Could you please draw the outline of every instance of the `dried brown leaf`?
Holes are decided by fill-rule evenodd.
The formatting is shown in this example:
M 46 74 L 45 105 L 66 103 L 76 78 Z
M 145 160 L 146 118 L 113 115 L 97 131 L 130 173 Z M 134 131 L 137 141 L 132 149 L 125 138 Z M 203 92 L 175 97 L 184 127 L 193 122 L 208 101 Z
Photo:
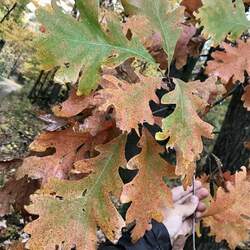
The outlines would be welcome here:
M 137 240 L 143 236 L 146 230 L 150 230 L 150 225 L 152 218 L 162 223 L 164 209 L 172 205 L 172 196 L 171 191 L 163 181 L 164 176 L 171 178 L 175 177 L 174 173 L 175 169 L 172 165 L 165 161 L 159 154 L 163 149 L 157 144 L 152 136 L 147 130 L 144 130 L 143 136 L 140 142 L 142 149 L 141 153 L 130 160 L 128 164 L 128 169 L 138 169 L 138 173 L 132 181 L 124 186 L 123 192 L 121 198 L 121 202 L 128 202 L 132 201 L 132 203 L 128 210 L 126 217 L 126 221 L 129 223 L 136 221 L 136 225 L 132 232 L 132 236 L 133 240 Z

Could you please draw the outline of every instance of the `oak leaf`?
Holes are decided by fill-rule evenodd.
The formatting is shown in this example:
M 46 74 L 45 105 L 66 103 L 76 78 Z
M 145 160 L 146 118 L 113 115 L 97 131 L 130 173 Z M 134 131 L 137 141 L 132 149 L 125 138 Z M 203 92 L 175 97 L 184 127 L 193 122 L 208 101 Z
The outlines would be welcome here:
M 122 218 L 112 203 L 110 194 L 120 197 L 122 189 L 122 181 L 119 177 L 118 168 L 126 164 L 125 155 L 125 150 L 126 136 L 122 135 L 109 143 L 97 148 L 100 153 L 97 157 L 87 160 L 81 161 L 76 164 L 80 170 L 81 166 L 87 171 L 93 171 L 89 176 L 77 181 L 52 179 L 36 194 L 31 197 L 33 203 L 26 208 L 30 213 L 39 215 L 39 218 L 26 226 L 24 230 L 31 235 L 28 245 L 29 249 L 33 250 L 54 249 L 57 245 L 59 248 L 70 249 L 74 247 L 83 250 L 95 250 L 97 241 L 96 236 L 97 227 L 100 227 L 108 239 L 112 241 L 118 240 L 122 228 L 125 224 Z
M 93 108 L 95 105 L 93 98 L 93 95 L 87 96 L 79 96 L 78 97 L 77 92 L 74 88 L 70 91 L 68 99 L 62 103 L 57 105 L 53 107 L 53 112 L 56 116 L 61 117 L 72 117 L 80 113 L 84 110 Z
M 36 180 L 29 180 L 26 177 L 19 180 L 11 179 L 0 189 L 0 217 L 4 216 L 13 212 L 11 208 L 14 207 L 16 210 L 21 211 L 24 209 L 24 205 L 28 205 L 29 203 L 29 196 L 35 192 L 40 186 L 38 181 Z
M 227 188 L 229 192 L 225 192 L 222 188 L 217 189 L 216 199 L 212 201 L 211 205 L 205 214 L 203 220 L 205 226 L 209 226 L 211 230 L 211 234 L 215 235 L 217 243 L 223 240 L 227 240 L 231 248 L 234 249 L 240 242 L 248 239 L 248 232 L 250 228 L 250 209 L 249 204 L 250 182 L 249 178 L 247 174 L 246 168 L 242 168 L 241 172 L 236 173 L 235 178 L 235 183 L 233 186 L 229 181 L 227 184 Z
M 188 46 L 190 41 L 195 34 L 196 33 L 196 29 L 192 24 L 188 25 L 189 24 L 185 25 L 184 24 L 180 27 L 182 27 L 182 32 L 180 37 L 178 41 L 177 42 L 174 55 L 176 67 L 177 69 L 181 69 L 186 64 L 188 56 L 190 53 L 189 47 Z
M 233 47 L 229 44 L 223 42 L 222 46 L 226 51 L 217 51 L 211 54 L 214 59 L 215 60 L 209 61 L 205 72 L 209 75 L 216 76 L 220 78 L 224 84 L 227 84 L 232 77 L 233 82 L 237 81 L 244 82 L 245 76 L 244 77 L 245 71 L 250 73 L 250 59 L 249 61 L 250 53 L 250 40 L 244 42 L 238 39 L 237 46 Z
M 185 7 L 188 12 L 192 14 L 193 12 L 198 10 L 202 5 L 202 0 L 182 0 L 181 5 Z
M 107 114 L 106 112 L 94 111 L 93 114 L 86 118 L 82 124 L 79 124 L 79 131 L 84 132 L 89 132 L 92 136 L 96 136 L 100 131 L 109 130 L 107 129 L 115 127 L 116 124 L 114 119 Z
M 249 85 L 247 86 L 246 86 L 244 95 L 242 96 L 242 100 L 244 103 L 244 107 L 247 108 L 248 111 L 250 111 L 250 85 Z
M 121 201 L 125 203 L 133 201 L 127 212 L 126 217 L 127 224 L 136 220 L 136 225 L 132 232 L 132 238 L 136 241 L 144 235 L 146 230 L 151 230 L 151 220 L 154 219 L 160 222 L 163 220 L 164 209 L 172 205 L 172 196 L 171 191 L 163 181 L 163 177 L 167 177 L 171 178 L 175 177 L 174 172 L 175 168 L 160 156 L 162 149 L 155 141 L 151 134 L 145 129 L 140 142 L 142 149 L 141 153 L 130 160 L 127 165 L 129 169 L 138 169 L 138 173 L 132 181 L 124 186 L 122 195 L 121 196 Z
M 176 85 L 175 90 L 163 96 L 161 102 L 164 104 L 175 104 L 176 106 L 174 112 L 169 116 L 162 120 L 162 132 L 159 132 L 155 135 L 157 140 L 164 140 L 170 137 L 167 147 L 175 148 L 176 152 L 177 162 L 176 175 L 186 175 L 190 181 L 190 174 L 193 174 L 194 167 L 194 163 L 198 158 L 203 149 L 202 137 L 208 138 L 212 138 L 212 133 L 213 127 L 209 124 L 203 121 L 199 116 L 197 112 L 203 111 L 208 104 L 207 101 L 209 95 L 199 92 L 203 85 L 203 90 L 208 92 L 211 84 L 215 85 L 216 79 L 210 77 L 207 81 L 202 83 L 198 81 L 188 83 L 175 79 L 174 81 Z
M 132 5 L 137 4 L 137 13 L 143 15 L 150 21 L 150 25 L 153 27 L 155 32 L 160 32 L 162 39 L 162 46 L 166 53 L 168 57 L 168 61 L 171 62 L 173 58 L 176 45 L 177 41 L 180 37 L 181 31 L 180 25 L 184 16 L 184 8 L 181 6 L 177 6 L 179 7 L 173 9 L 171 3 L 168 1 L 162 0 L 158 0 L 150 1 L 152 0 L 147 0 L 136 2 L 136 4 L 134 0 L 128 0 L 126 1 Z M 169 65 L 170 68 L 170 62 Z
M 108 75 L 102 77 L 110 83 L 110 87 L 107 86 L 106 88 L 98 92 L 100 96 L 106 102 L 97 108 L 102 111 L 106 111 L 110 107 L 114 107 L 115 111 L 116 123 L 119 128 L 123 131 L 130 132 L 133 128 L 138 132 L 138 124 L 146 122 L 150 124 L 154 124 L 154 120 L 152 112 L 149 105 L 149 101 L 152 100 L 159 103 L 158 98 L 155 93 L 156 89 L 161 87 L 161 79 L 159 78 L 145 77 L 141 75 L 139 76 L 140 82 L 134 84 L 130 84 L 126 82 L 122 81 L 118 79 L 113 76 Z
M 153 59 L 136 37 L 128 41 L 124 35 L 119 22 L 115 20 L 110 21 L 107 25 L 108 33 L 104 32 L 98 22 L 97 14 L 98 5 L 98 1 L 77 1 L 79 10 L 80 8 L 81 19 L 79 22 L 72 17 L 64 13 L 57 4 L 57 0 L 52 0 L 52 11 L 47 11 L 40 8 L 37 14 L 38 19 L 46 28 L 46 32 L 40 40 L 38 47 L 38 53 L 42 61 L 43 67 L 49 69 L 55 66 L 62 66 L 60 73 L 65 82 L 75 82 L 79 81 L 78 88 L 78 95 L 82 94 L 87 95 L 96 88 L 100 79 L 100 70 L 102 65 L 106 63 L 113 64 L 118 64 L 131 57 L 137 57 L 148 62 L 154 63 Z M 83 74 L 79 73 L 83 70 Z
M 199 13 L 195 16 L 200 19 L 200 23 L 204 28 L 202 33 L 207 37 L 212 39 L 216 45 L 225 39 L 230 32 L 230 39 L 235 40 L 245 31 L 250 28 L 250 21 L 248 21 L 245 12 L 245 8 L 242 0 L 236 0 L 233 4 L 231 0 L 202 0 L 203 6 L 199 9 Z
M 155 60 L 159 64 L 161 69 L 167 69 L 168 64 L 167 55 L 163 48 L 163 41 L 160 32 L 155 32 L 152 26 L 146 18 L 146 17 L 138 15 L 130 17 L 127 21 L 123 26 L 125 35 L 129 30 L 137 36 L 144 45 Z M 192 39 L 196 33 L 196 28 L 191 24 L 180 24 L 181 34 L 176 44 L 174 52 L 174 57 L 177 69 L 181 68 L 185 65 L 187 61 L 188 55 L 193 56 L 198 56 L 200 51 L 199 50 L 204 41 L 205 40 L 197 36 L 196 39 Z
M 16 175 L 18 179 L 23 177 L 26 175 L 37 179 L 42 178 L 43 183 L 47 182 L 49 178 L 55 177 L 65 179 L 63 178 L 67 178 L 68 174 L 72 168 L 75 160 L 78 155 L 77 153 L 80 147 L 84 147 L 83 148 L 85 152 L 91 152 L 96 144 L 101 144 L 106 142 L 111 139 L 114 133 L 112 129 L 111 130 L 101 131 L 96 137 L 92 137 L 90 133 L 84 133 L 77 131 L 75 131 L 71 128 L 69 128 L 61 131 L 47 132 L 42 133 L 30 146 L 31 150 L 38 153 L 46 153 L 46 150 L 51 149 L 55 149 L 54 153 L 40 157 L 41 156 L 30 156 L 24 159 L 22 166 L 18 168 Z M 83 156 L 85 154 L 82 152 Z

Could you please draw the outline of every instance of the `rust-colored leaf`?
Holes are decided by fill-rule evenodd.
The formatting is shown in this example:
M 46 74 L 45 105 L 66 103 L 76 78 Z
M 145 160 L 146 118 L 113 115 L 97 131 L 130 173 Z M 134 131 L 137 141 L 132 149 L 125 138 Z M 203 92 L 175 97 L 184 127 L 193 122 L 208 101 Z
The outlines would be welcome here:
M 84 132 L 89 132 L 92 136 L 96 136 L 100 131 L 103 131 L 113 127 L 115 127 L 115 122 L 110 115 L 105 112 L 95 111 L 94 111 L 92 115 L 86 118 L 82 124 L 79 124 L 79 131 Z
M 244 103 L 244 107 L 247 108 L 248 111 L 250 111 L 250 85 L 249 85 L 247 86 L 246 86 L 244 95 L 242 96 L 242 100 Z
M 148 51 L 155 60 L 156 62 L 160 64 L 160 68 L 163 69 L 167 69 L 168 65 L 167 55 L 163 48 L 163 41 L 160 32 L 155 32 L 153 28 L 150 24 L 148 20 L 145 16 L 136 15 L 131 17 L 130 17 L 123 27 L 124 33 L 129 34 L 131 33 L 132 36 L 137 36 L 147 49 Z
M 226 192 L 221 188 L 218 189 L 215 200 L 213 200 L 210 207 L 205 214 L 203 220 L 205 225 L 210 227 L 211 233 L 216 236 L 216 241 L 227 240 L 231 248 L 234 249 L 240 242 L 248 239 L 248 232 L 250 228 L 250 205 L 249 201 L 250 187 L 250 182 L 247 176 L 246 168 L 242 168 L 241 172 L 236 173 L 235 179 L 235 183 L 233 186 L 229 181 L 227 187 L 230 192 Z
M 24 205 L 28 205 L 29 201 L 29 198 L 30 194 L 34 193 L 40 186 L 38 181 L 36 180 L 28 180 L 27 178 L 23 178 L 19 180 L 12 179 L 7 182 L 4 186 L 4 187 L 0 189 L 0 217 L 11 213 L 12 212 L 11 207 L 13 207 L 17 210 L 19 211 L 23 210 L 24 206 Z
M 30 149 L 38 153 L 43 153 L 50 149 L 55 149 L 55 153 L 54 153 L 40 157 L 38 156 L 32 156 L 25 158 L 22 165 L 17 171 L 17 177 L 21 178 L 26 175 L 35 178 L 42 178 L 44 184 L 50 177 L 56 177 L 62 179 L 67 178 L 68 174 L 72 168 L 74 162 L 77 156 L 77 152 L 80 147 L 84 147 L 84 151 L 87 152 L 93 150 L 95 145 L 104 143 L 113 138 L 115 134 L 113 130 L 108 130 L 100 132 L 96 137 L 92 137 L 90 133 L 83 133 L 78 131 L 74 131 L 71 127 L 61 131 L 49 132 L 44 132 L 30 145 Z
M 119 128 L 123 131 L 129 132 L 134 128 L 138 133 L 138 124 L 145 122 L 147 122 L 150 124 L 154 124 L 154 119 L 149 105 L 149 101 L 152 100 L 158 103 L 158 99 L 155 93 L 156 89 L 161 87 L 161 78 L 156 78 L 140 76 L 140 82 L 134 84 L 130 84 L 126 82 L 122 81 L 118 79 L 113 76 L 108 75 L 103 77 L 110 82 L 110 87 L 107 86 L 105 89 L 99 91 L 99 95 L 106 102 L 98 107 L 99 110 L 106 111 L 110 107 L 114 107 L 115 111 L 116 123 Z
M 198 10 L 202 5 L 202 1 L 200 0 L 182 0 L 181 5 L 187 8 L 185 9 L 190 13 L 192 14 L 193 12 Z
M 126 221 L 129 223 L 136 221 L 136 225 L 132 232 L 132 239 L 137 240 L 143 236 L 146 230 L 150 230 L 151 219 L 154 219 L 160 222 L 163 220 L 163 210 L 172 205 L 172 197 L 171 190 L 166 185 L 163 180 L 163 176 L 170 177 L 175 177 L 174 173 L 175 169 L 172 165 L 165 161 L 159 154 L 163 149 L 156 143 L 154 139 L 147 130 L 144 130 L 143 136 L 140 142 L 142 149 L 141 153 L 130 160 L 128 164 L 128 169 L 138 169 L 138 173 L 132 181 L 124 186 L 123 192 L 121 198 L 121 202 L 128 202 L 132 201 L 126 216 Z
M 77 181 L 51 179 L 37 194 L 32 196 L 32 202 L 34 203 L 27 208 L 30 213 L 39 215 L 38 219 L 32 222 L 25 227 L 25 231 L 31 235 L 31 239 L 28 242 L 29 249 L 34 250 L 55 249 L 57 245 L 59 249 L 70 249 L 74 248 L 84 250 L 96 250 L 96 234 L 98 225 L 110 241 L 116 241 L 121 235 L 121 230 L 125 223 L 112 203 L 111 195 L 119 197 L 122 190 L 122 181 L 119 177 L 118 169 L 126 164 L 125 155 L 125 150 L 126 136 L 122 135 L 108 143 L 95 149 L 100 153 L 97 157 L 87 160 L 80 161 L 76 165 L 79 170 L 84 169 L 92 172 L 86 177 Z
M 182 32 L 180 37 L 178 41 L 177 42 L 174 55 L 175 62 L 177 69 L 179 69 L 183 67 L 186 64 L 188 56 L 190 53 L 188 45 L 191 39 L 195 34 L 196 32 L 196 28 L 192 25 L 184 25 L 183 23 L 182 28 Z
M 76 92 L 77 91 L 73 88 L 70 93 L 69 98 L 61 104 L 54 106 L 53 109 L 54 114 L 59 117 L 72 117 L 80 113 L 84 110 L 89 108 L 93 108 L 94 107 L 93 94 L 89 96 L 77 96 Z
M 244 82 L 245 77 L 244 74 L 245 70 L 250 75 L 250 39 L 245 42 L 238 40 L 237 46 L 232 47 L 230 44 L 225 43 L 221 44 L 225 51 L 217 51 L 211 54 L 214 59 L 215 60 L 209 61 L 206 69 L 206 73 L 211 76 L 217 76 L 222 80 L 224 84 L 227 84 L 231 78 L 233 78 L 233 82 L 237 81 Z

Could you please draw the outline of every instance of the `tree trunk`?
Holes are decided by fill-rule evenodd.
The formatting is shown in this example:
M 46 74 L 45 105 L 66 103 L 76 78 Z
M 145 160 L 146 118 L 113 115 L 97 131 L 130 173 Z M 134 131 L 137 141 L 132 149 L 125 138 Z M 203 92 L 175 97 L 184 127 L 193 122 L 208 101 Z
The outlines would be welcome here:
M 244 90 L 242 86 L 239 86 L 233 96 L 228 108 L 227 113 L 213 151 L 213 154 L 217 156 L 221 161 L 223 165 L 223 171 L 229 170 L 232 172 L 239 170 L 243 166 L 248 166 L 250 157 L 250 151 L 244 145 L 244 143 L 250 140 L 250 112 L 248 112 L 246 108 L 244 108 L 241 100 Z

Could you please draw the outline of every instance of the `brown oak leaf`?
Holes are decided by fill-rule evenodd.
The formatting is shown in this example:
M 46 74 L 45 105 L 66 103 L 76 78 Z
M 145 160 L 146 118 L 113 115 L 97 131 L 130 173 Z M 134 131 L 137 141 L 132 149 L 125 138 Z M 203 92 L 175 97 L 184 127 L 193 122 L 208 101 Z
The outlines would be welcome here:
M 246 86 L 244 95 L 242 96 L 242 100 L 244 103 L 244 107 L 247 108 L 248 111 L 250 111 L 250 85 L 249 85 L 247 86 Z
M 104 103 L 98 107 L 99 110 L 104 111 L 108 110 L 108 108 L 113 107 L 115 111 L 116 125 L 123 131 L 130 132 L 133 128 L 138 132 L 138 124 L 146 122 L 150 124 L 154 124 L 154 120 L 152 112 L 149 105 L 149 101 L 152 100 L 156 102 L 159 102 L 158 98 L 155 93 L 156 89 L 161 87 L 161 79 L 159 78 L 145 77 L 141 75 L 139 77 L 141 81 L 134 84 L 130 84 L 114 77 L 115 76 L 107 75 L 102 77 L 111 83 L 109 88 L 108 86 L 104 89 L 99 91 L 98 93 L 101 99 L 105 100 L 105 103 Z
M 235 184 L 228 182 L 227 184 L 227 188 L 229 192 L 225 192 L 222 187 L 217 190 L 216 199 L 212 201 L 210 208 L 207 211 L 204 216 L 203 221 L 205 225 L 210 227 L 211 231 L 211 234 L 215 235 L 217 243 L 226 239 L 233 250 L 240 242 L 248 239 L 248 232 L 250 228 L 250 205 L 249 201 L 250 187 L 250 182 L 249 178 L 247 174 L 246 168 L 242 168 L 242 172 L 237 172 L 235 176 Z
M 182 32 L 180 37 L 178 41 L 177 42 L 174 55 L 175 62 L 177 69 L 180 69 L 186 64 L 188 56 L 190 53 L 188 45 L 191 39 L 195 34 L 196 32 L 196 28 L 191 24 L 188 25 L 182 24 Z
M 5 184 L 3 188 L 0 189 L 0 217 L 11 213 L 12 212 L 11 207 L 13 206 L 17 211 L 21 211 L 24 209 L 24 205 L 28 205 L 29 201 L 29 196 L 37 190 L 40 186 L 39 181 L 35 180 L 30 180 L 29 181 L 27 177 L 25 177 L 19 180 L 15 180 L 14 178 L 10 180 Z
M 61 104 L 57 105 L 53 107 L 53 112 L 56 116 L 61 117 L 72 117 L 80 113 L 84 110 L 93 108 L 95 105 L 93 98 L 93 94 L 92 94 L 89 96 L 79 96 L 76 94 L 77 92 L 74 88 L 70 91 L 69 98 Z
M 239 81 L 244 83 L 245 75 L 244 77 L 245 71 L 250 75 L 250 40 L 244 42 L 238 39 L 237 46 L 233 47 L 229 44 L 223 42 L 222 47 L 226 50 L 222 51 L 217 51 L 211 54 L 214 59 L 215 60 L 209 61 L 206 69 L 206 73 L 210 76 L 216 76 L 220 78 L 224 84 L 227 84 L 232 77 L 233 82 Z
M 30 156 L 24 159 L 22 166 L 18 169 L 16 174 L 17 178 L 21 178 L 27 175 L 34 178 L 42 178 L 43 183 L 47 182 L 48 178 L 56 177 L 62 179 L 67 178 L 68 174 L 72 168 L 74 162 L 77 157 L 78 159 L 78 151 L 81 146 L 83 149 L 82 154 L 84 158 L 84 153 L 91 151 L 96 145 L 104 143 L 113 138 L 115 134 L 113 130 L 114 129 L 101 131 L 98 135 L 94 137 L 89 133 L 83 133 L 78 131 L 74 131 L 71 127 L 61 131 L 47 132 L 42 133 L 30 146 L 30 149 L 38 153 L 46 153 L 46 150 L 55 149 L 55 152 L 51 154 L 43 156 Z
M 159 154 L 163 149 L 155 141 L 151 134 L 145 129 L 140 142 L 142 149 L 141 153 L 130 160 L 128 164 L 128 169 L 138 169 L 138 173 L 132 181 L 124 186 L 123 192 L 121 198 L 121 202 L 132 202 L 131 206 L 130 206 L 126 215 L 126 221 L 129 223 L 136 221 L 136 225 L 132 232 L 132 238 L 136 241 L 144 235 L 146 230 L 150 230 L 150 225 L 152 218 L 160 222 L 163 220 L 163 210 L 172 205 L 172 196 L 171 191 L 163 181 L 164 176 L 171 178 L 175 177 L 174 173 L 175 169 L 172 165 L 165 161 Z
M 185 9 L 191 14 L 195 11 L 197 11 L 202 5 L 202 0 L 182 0 L 181 5 L 187 8 Z

